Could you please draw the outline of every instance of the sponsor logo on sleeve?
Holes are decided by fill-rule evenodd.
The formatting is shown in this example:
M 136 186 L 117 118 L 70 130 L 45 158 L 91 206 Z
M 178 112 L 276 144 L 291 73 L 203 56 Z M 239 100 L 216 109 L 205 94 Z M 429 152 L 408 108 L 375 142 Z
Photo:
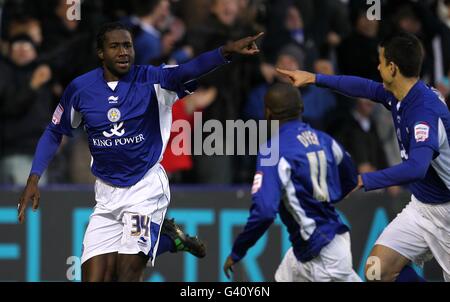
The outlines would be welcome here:
M 261 172 L 256 172 L 253 183 L 251 193 L 254 194 L 258 192 L 262 185 L 263 177 L 263 173 Z
M 415 139 L 417 143 L 427 141 L 429 137 L 429 132 L 430 128 L 428 124 L 425 122 L 418 122 L 414 127 L 414 131 Z
M 52 122 L 55 126 L 56 125 L 60 124 L 61 118 L 63 114 L 64 110 L 64 109 L 61 104 L 58 104 L 58 105 L 54 112 L 52 119 Z

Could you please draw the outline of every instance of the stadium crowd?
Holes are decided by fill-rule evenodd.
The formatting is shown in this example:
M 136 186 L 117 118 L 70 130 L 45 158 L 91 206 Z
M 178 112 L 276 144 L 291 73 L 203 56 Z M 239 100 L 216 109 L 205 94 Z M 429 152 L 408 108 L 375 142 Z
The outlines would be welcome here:
M 24 184 L 28 176 L 34 151 L 41 134 L 49 122 L 65 87 L 77 76 L 98 66 L 95 44 L 97 28 L 104 22 L 121 21 L 133 29 L 137 64 L 180 64 L 203 52 L 223 45 L 228 41 L 260 32 L 266 32 L 260 44 L 261 56 L 236 58 L 219 73 L 213 72 L 199 81 L 199 90 L 176 104 L 173 109 L 173 120 L 184 119 L 193 124 L 193 113 L 202 112 L 203 122 L 213 119 L 223 122 L 227 120 L 264 120 L 264 94 L 272 83 L 286 80 L 275 72 L 275 67 L 287 69 L 303 69 L 317 73 L 356 75 L 380 81 L 378 70 L 378 43 L 383 36 L 398 31 L 404 31 L 416 34 L 423 42 L 427 54 L 421 76 L 427 83 L 435 87 L 448 99 L 450 92 L 450 0 L 435 0 L 419 1 L 397 0 L 381 1 L 381 20 L 368 20 L 366 1 L 356 0 L 134 0 L 81 0 L 81 20 L 68 20 L 66 15 L 69 5 L 66 0 L 0 0 L 1 25 L 0 58 L 0 184 Z M 396 137 L 389 111 L 365 99 L 350 99 L 319 87 L 312 86 L 300 90 L 305 104 L 304 121 L 334 136 L 351 153 L 361 173 L 383 169 L 400 161 Z M 210 183 L 219 184 L 250 183 L 254 175 L 255 156 L 238 156 L 174 155 L 168 147 L 163 164 L 174 183 Z M 80 128 L 72 139 L 66 137 L 58 154 L 40 183 L 92 183 L 94 179 L 89 170 L 90 157 L 84 131 Z M 390 193 L 395 194 L 400 188 L 391 188 Z

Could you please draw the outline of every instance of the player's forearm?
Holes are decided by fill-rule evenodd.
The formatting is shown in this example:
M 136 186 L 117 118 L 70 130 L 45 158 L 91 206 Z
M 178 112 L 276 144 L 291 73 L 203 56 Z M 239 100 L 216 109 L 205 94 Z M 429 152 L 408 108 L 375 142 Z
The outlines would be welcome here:
M 249 249 L 260 239 L 270 226 L 273 222 L 273 218 L 263 218 L 258 220 L 254 219 L 249 219 L 245 227 L 243 232 L 239 234 L 239 235 L 236 239 L 231 252 L 231 257 L 235 263 L 240 261 L 246 254 Z
M 50 162 L 56 153 L 61 142 L 62 138 L 62 134 L 58 133 L 47 128 L 41 137 L 37 146 L 30 174 L 30 176 L 35 176 L 40 177 L 44 172 L 47 168 Z
M 343 159 L 338 167 L 341 185 L 341 197 L 339 200 L 346 196 L 355 188 L 357 184 L 358 174 L 355 166 L 351 158 L 345 153 Z
M 381 101 L 380 98 L 383 98 L 385 92 L 381 84 L 368 79 L 363 78 L 354 76 L 338 76 L 318 74 L 316 76 L 315 84 L 319 86 L 329 88 L 338 92 L 345 95 L 352 97 L 358 97 L 370 99 L 376 101 Z
M 400 164 L 380 171 L 362 174 L 362 178 L 365 190 L 368 191 L 394 186 L 408 184 L 423 179 L 427 172 L 433 156 L 434 151 L 430 148 L 426 147 L 422 147 L 415 150 L 410 154 L 410 158 L 406 161 Z
M 229 62 L 227 61 L 219 48 L 212 51 L 206 52 L 200 55 L 188 62 L 184 64 L 180 65 L 178 72 L 180 81 L 184 83 L 197 79 L 200 77 Z

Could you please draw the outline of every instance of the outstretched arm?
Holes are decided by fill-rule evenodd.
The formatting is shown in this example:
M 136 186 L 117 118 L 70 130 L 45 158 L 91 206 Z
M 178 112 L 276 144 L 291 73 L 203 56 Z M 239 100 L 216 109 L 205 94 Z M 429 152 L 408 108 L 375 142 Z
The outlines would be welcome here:
M 259 53 L 259 50 L 255 42 L 265 33 L 260 33 L 257 35 L 248 37 L 232 42 L 227 43 L 226 45 L 214 50 L 202 54 L 184 64 L 177 66 L 171 66 L 163 67 L 162 74 L 162 81 L 169 90 L 177 91 L 180 84 L 184 84 L 197 79 L 204 75 L 229 62 L 231 55 L 235 54 L 246 55 L 255 55 Z
M 296 71 L 292 71 L 277 69 L 279 73 L 289 78 L 292 84 L 298 87 L 301 87 L 313 84 L 324 87 L 329 88 L 347 96 L 365 98 L 384 104 L 386 107 L 390 107 L 389 99 L 393 95 L 385 89 L 382 84 L 371 80 L 354 76 L 339 76 L 316 74 L 298 70 Z

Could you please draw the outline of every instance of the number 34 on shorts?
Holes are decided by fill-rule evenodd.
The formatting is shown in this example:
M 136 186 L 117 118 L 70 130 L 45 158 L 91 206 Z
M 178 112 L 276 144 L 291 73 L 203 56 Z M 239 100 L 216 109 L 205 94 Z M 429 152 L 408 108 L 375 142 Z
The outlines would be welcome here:
M 140 236 L 149 237 L 150 225 L 150 221 L 149 217 L 145 215 L 131 214 L 131 232 L 130 236 Z

